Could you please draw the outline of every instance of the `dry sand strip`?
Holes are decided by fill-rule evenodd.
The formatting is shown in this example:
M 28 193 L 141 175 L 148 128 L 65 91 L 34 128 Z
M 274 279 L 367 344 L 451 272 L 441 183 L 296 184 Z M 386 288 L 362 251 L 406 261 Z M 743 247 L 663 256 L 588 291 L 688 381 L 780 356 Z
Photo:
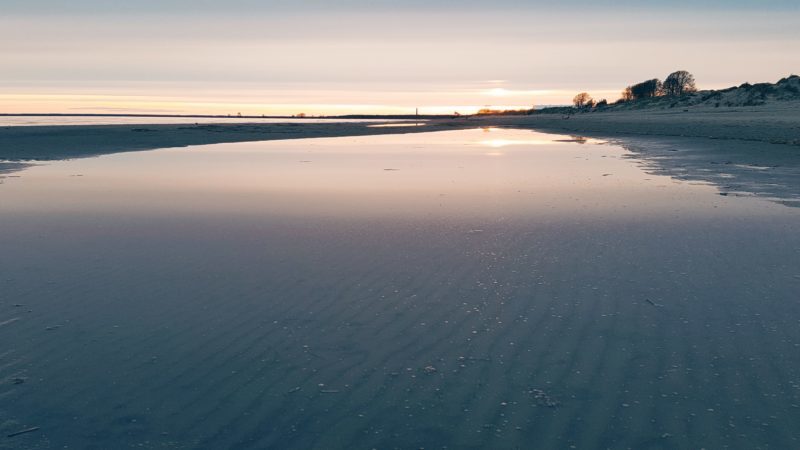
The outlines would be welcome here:
M 94 156 L 119 152 L 222 143 L 287 139 L 415 133 L 472 128 L 481 125 L 482 120 L 461 118 L 423 121 L 419 122 L 420 126 L 375 127 L 376 122 L 333 122 L 329 123 L 215 124 L 101 125 L 0 127 L 0 161 L 51 160 Z
M 570 115 L 541 113 L 528 116 L 511 116 L 494 118 L 495 125 L 559 132 L 601 137 L 636 135 L 707 138 L 714 139 L 752 141 L 800 146 L 800 102 L 774 102 L 763 106 L 714 108 L 708 107 L 677 108 L 579 113 Z

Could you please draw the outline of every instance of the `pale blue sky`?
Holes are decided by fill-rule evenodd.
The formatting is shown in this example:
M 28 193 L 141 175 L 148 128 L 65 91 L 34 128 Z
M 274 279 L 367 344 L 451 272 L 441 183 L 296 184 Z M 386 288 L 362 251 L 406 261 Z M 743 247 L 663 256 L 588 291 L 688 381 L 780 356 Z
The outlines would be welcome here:
M 614 100 L 625 85 L 648 78 L 665 76 L 674 69 L 693 71 L 701 88 L 716 88 L 745 82 L 773 81 L 800 70 L 799 45 L 800 1 L 752 1 L 566 1 L 555 7 L 544 1 L 321 1 L 214 1 L 4 0 L 0 26 L 0 112 L 57 110 L 62 112 L 128 108 L 136 111 L 286 113 L 297 112 L 400 112 L 416 106 L 435 111 L 490 105 L 509 106 L 566 102 L 579 89 Z
M 798 2 L 794 0 L 563 0 L 556 2 L 549 0 L 494 0 L 490 2 L 483 0 L 290 0 L 74 0 L 4 0 L 3 10 L 11 12 L 30 12 L 39 14 L 74 11 L 88 12 L 107 11 L 126 11 L 163 13 L 167 12 L 218 11 L 234 12 L 242 8 L 251 11 L 299 10 L 320 12 L 346 9 L 399 10 L 412 10 L 420 12 L 442 9 L 450 10 L 457 9 L 516 9 L 520 10 L 541 8 L 573 10 L 577 8 L 598 10 L 623 9 L 657 10 L 690 8 L 695 9 L 747 9 L 751 10 L 780 9 L 799 9 Z

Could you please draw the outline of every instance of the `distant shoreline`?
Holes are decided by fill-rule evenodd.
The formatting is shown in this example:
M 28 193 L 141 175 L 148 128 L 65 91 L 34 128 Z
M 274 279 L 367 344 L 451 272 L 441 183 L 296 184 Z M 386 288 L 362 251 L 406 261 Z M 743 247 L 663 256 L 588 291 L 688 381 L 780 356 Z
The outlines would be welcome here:
M 590 112 L 569 115 L 539 114 L 520 116 L 466 116 L 442 119 L 438 116 L 416 126 L 375 126 L 376 122 L 270 123 L 168 124 L 82 125 L 16 126 L 0 127 L 0 161 L 23 161 L 64 159 L 95 156 L 103 154 L 208 144 L 272 140 L 398 134 L 441 131 L 483 127 L 506 127 L 602 138 L 622 138 L 626 136 L 681 137 L 749 141 L 800 146 L 800 102 L 775 102 L 766 105 L 746 107 Z M 368 116 L 363 119 L 381 119 L 385 116 Z
M 389 120 L 394 119 L 441 119 L 452 118 L 454 115 L 438 115 L 426 114 L 422 115 L 412 114 L 355 114 L 331 116 L 332 115 L 306 115 L 302 116 L 296 115 L 233 115 L 189 114 L 145 114 L 85 113 L 0 113 L 0 117 L 109 117 L 122 118 L 126 117 L 137 118 L 182 118 L 189 119 L 193 118 L 214 119 L 319 119 L 331 120 L 352 119 L 374 119 L 381 120 L 385 119 Z

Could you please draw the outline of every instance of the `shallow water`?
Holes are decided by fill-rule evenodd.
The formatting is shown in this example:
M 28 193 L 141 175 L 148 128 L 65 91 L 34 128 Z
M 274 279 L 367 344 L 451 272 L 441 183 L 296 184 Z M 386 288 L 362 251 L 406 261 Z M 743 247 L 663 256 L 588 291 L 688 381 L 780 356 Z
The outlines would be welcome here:
M 0 440 L 0 448 L 571 448 L 797 448 L 800 397 L 800 210 L 755 197 L 720 196 L 716 186 L 653 174 L 627 150 L 609 143 L 522 131 L 490 129 L 421 134 L 227 144 L 120 154 L 35 165 L 1 179 L 0 192 L 0 431 L 5 435 L 36 426 L 38 430 Z

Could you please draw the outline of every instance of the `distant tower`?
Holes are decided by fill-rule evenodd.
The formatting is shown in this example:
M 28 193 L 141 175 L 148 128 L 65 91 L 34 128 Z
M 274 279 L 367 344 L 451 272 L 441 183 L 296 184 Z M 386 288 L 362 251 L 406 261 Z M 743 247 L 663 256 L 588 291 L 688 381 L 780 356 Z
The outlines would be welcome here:
M 415 115 L 417 116 L 419 115 L 418 106 L 415 111 Z

